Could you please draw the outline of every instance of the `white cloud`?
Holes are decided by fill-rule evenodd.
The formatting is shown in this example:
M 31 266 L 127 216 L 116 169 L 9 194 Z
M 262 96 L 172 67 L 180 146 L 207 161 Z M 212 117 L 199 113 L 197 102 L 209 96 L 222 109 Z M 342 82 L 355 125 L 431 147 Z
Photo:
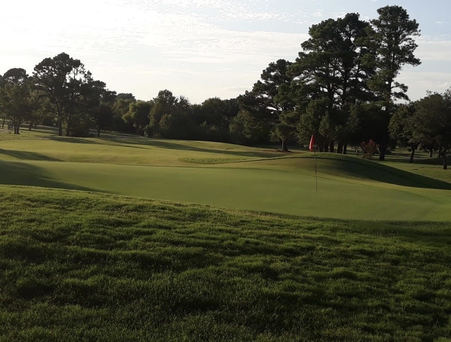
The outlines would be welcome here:
M 5 2 L 2 6 L 2 18 L 0 25 L 2 36 L 0 73 L 11 67 L 23 66 L 30 70 L 43 58 L 65 51 L 82 60 L 97 78 L 104 80 L 111 89 L 135 93 L 138 97 L 146 99 L 156 95 L 159 89 L 168 88 L 197 102 L 211 96 L 232 97 L 251 87 L 267 64 L 279 58 L 294 59 L 300 49 L 300 43 L 307 38 L 307 25 L 335 12 L 331 9 L 293 12 L 272 9 L 269 5 L 273 0 L 224 1 L 220 0 L 80 0 L 76 3 L 57 0 L 45 0 L 37 1 L 17 0 Z M 440 90 L 447 87 L 449 74 L 433 70 L 438 64 L 451 61 L 451 41 L 435 40 L 430 37 L 425 37 L 419 40 L 418 56 L 423 60 L 422 68 L 407 69 L 399 77 L 409 85 L 412 98 L 423 96 L 427 89 Z M 282 33 L 283 23 L 299 25 L 299 33 Z M 234 23 L 233 29 L 223 23 L 227 19 Z M 266 23 L 272 23 L 265 29 Z M 274 23 L 278 24 L 276 31 Z
M 399 81 L 405 83 L 409 85 L 409 89 L 408 94 L 411 100 L 416 100 L 421 98 L 425 96 L 427 91 L 439 92 L 443 92 L 451 87 L 451 72 L 438 72 L 414 71 L 410 70 L 408 71 L 404 71 L 399 77 Z
M 429 37 L 424 37 L 426 38 L 421 38 L 417 40 L 418 47 L 416 53 L 423 61 L 451 61 L 451 40 L 436 40 Z
M 8 25 L 14 31 L 0 48 L 0 53 L 8 58 L 2 60 L 2 69 L 24 64 L 29 70 L 43 58 L 65 51 L 82 60 L 96 77 L 106 81 L 110 88 L 121 91 L 132 91 L 142 98 L 150 98 L 160 89 L 167 87 L 185 95 L 197 102 L 211 96 L 231 97 L 240 94 L 235 90 L 251 87 L 263 68 L 272 61 L 279 58 L 295 58 L 305 34 L 231 31 L 207 22 L 193 12 L 184 13 L 187 7 L 215 7 L 226 13 L 238 12 L 227 1 L 204 0 L 184 1 L 167 0 L 182 9 L 165 14 L 158 1 L 95 1 L 82 0 L 70 11 L 58 1 L 48 0 L 28 6 L 26 12 L 20 11 L 20 1 L 9 6 L 11 11 L 21 13 L 19 20 L 11 17 L 0 25 L 3 32 Z M 271 17 L 261 13 L 253 15 L 244 5 L 239 7 L 240 16 L 254 19 Z M 43 15 L 34 15 L 40 8 Z

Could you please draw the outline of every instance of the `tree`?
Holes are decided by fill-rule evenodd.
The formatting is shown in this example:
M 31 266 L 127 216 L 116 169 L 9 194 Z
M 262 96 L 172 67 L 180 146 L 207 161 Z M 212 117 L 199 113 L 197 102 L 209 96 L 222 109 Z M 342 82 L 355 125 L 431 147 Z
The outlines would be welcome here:
M 241 95 L 237 98 L 238 106 L 239 110 L 237 116 L 234 117 L 229 125 L 229 131 L 233 142 L 246 143 L 250 144 L 255 143 L 268 143 L 270 138 L 271 131 L 274 126 L 274 117 L 271 112 L 267 109 L 266 99 L 258 96 L 253 92 L 246 91 L 245 94 Z
M 90 120 L 96 128 L 97 136 L 99 137 L 102 129 L 104 129 L 112 124 L 113 116 L 113 112 L 112 107 L 116 96 L 115 92 L 110 91 L 106 89 L 106 84 L 101 81 L 90 80 L 83 85 L 81 103 L 83 111 L 87 113 Z
M 371 100 L 372 95 L 367 86 L 367 80 L 374 74 L 374 64 L 373 57 L 374 47 L 370 44 L 372 31 L 369 23 L 359 19 L 359 14 L 351 13 L 342 18 L 336 19 L 329 19 L 311 27 L 309 31 L 310 38 L 302 44 L 303 50 L 290 70 L 293 80 L 291 87 L 297 89 L 296 106 L 301 115 L 312 115 L 312 108 L 307 105 L 312 101 L 319 101 L 323 107 L 319 117 L 315 118 L 316 125 L 311 125 L 313 118 L 301 119 L 299 128 L 301 140 L 309 139 L 312 134 L 316 135 L 322 151 L 334 150 L 334 142 L 338 141 L 338 151 L 344 151 L 349 138 L 350 132 L 346 129 L 351 106 L 356 103 Z M 302 128 L 302 122 L 308 125 Z M 307 131 L 314 128 L 316 131 Z
M 128 111 L 131 103 L 136 101 L 135 97 L 129 93 L 118 93 L 115 98 L 112 105 L 113 116 L 112 121 L 113 130 L 123 131 L 128 132 L 133 132 L 134 128 L 132 124 L 128 122 L 123 119 L 125 115 Z
M 439 155 L 442 159 L 443 163 L 443 168 L 447 170 L 447 153 L 451 146 L 451 90 L 448 90 L 444 95 L 438 94 L 431 94 L 415 103 L 415 113 L 413 117 L 413 138 L 420 141 L 424 140 L 431 141 L 439 148 Z
M 222 141 L 230 141 L 230 123 L 237 114 L 239 110 L 239 105 L 237 99 L 224 100 L 217 98 L 211 98 L 204 101 L 200 106 L 195 108 L 192 112 L 194 123 L 201 129 L 197 132 L 202 139 Z
M 13 128 L 14 134 L 19 134 L 21 125 L 26 119 L 30 118 L 33 109 L 31 97 L 31 87 L 32 85 L 29 77 L 25 70 L 21 68 L 14 68 L 7 71 L 2 78 L 1 97 L 2 107 L 7 117 L 8 117 Z
M 368 142 L 372 139 L 375 143 L 381 141 L 387 130 L 388 123 L 386 121 L 386 116 L 379 102 L 370 102 L 368 103 L 359 103 L 352 106 L 350 117 L 348 121 L 348 125 L 351 132 L 350 138 L 350 142 L 360 146 L 362 142 Z M 379 151 L 380 153 L 380 145 L 378 145 Z
M 3 77 L 0 73 L 0 115 L 2 119 L 1 129 L 2 127 L 3 129 L 5 124 L 7 117 L 6 119 L 6 114 L 3 106 L 4 106 L 2 102 L 2 94 L 4 87 L 4 82 Z
M 281 142 L 281 152 L 288 152 L 288 142 L 294 140 L 296 135 L 295 134 L 296 125 L 294 123 L 298 117 L 297 112 L 291 111 L 293 112 L 288 112 L 282 113 L 279 117 L 279 122 L 274 127 L 272 131 L 273 137 L 277 139 Z
M 397 76 L 404 65 L 409 65 L 416 66 L 421 63 L 419 59 L 415 57 L 414 53 L 417 47 L 414 38 L 420 34 L 419 25 L 415 20 L 411 20 L 406 10 L 399 6 L 386 6 L 378 10 L 379 17 L 371 22 L 375 31 L 374 40 L 377 47 L 376 72 L 370 83 L 371 88 L 383 102 L 382 104 L 385 109 L 384 113 L 386 114 L 387 131 L 378 142 L 380 146 L 380 160 L 384 160 L 389 138 L 388 127 L 391 116 L 395 111 L 394 100 L 401 99 L 408 99 L 406 94 L 407 90 L 407 86 L 396 81 Z
M 418 137 L 414 135 L 414 123 L 415 107 L 410 104 L 408 105 L 402 105 L 398 107 L 394 114 L 391 118 L 389 126 L 389 131 L 392 139 L 399 145 L 404 146 L 408 146 L 411 151 L 409 162 L 413 164 L 415 152 L 421 140 L 417 140 Z
M 167 90 L 163 90 L 158 93 L 157 97 L 153 101 L 153 105 L 150 111 L 150 115 L 148 127 L 148 136 L 160 136 L 160 122 L 162 118 L 165 114 L 169 114 L 173 111 L 175 106 L 178 102 L 178 99 L 173 95 L 171 91 Z
M 283 152 L 287 152 L 289 139 L 293 137 L 295 131 L 295 127 L 289 123 L 294 107 L 294 103 L 287 94 L 291 80 L 289 73 L 291 62 L 281 59 L 274 63 L 270 63 L 268 67 L 261 73 L 261 79 L 254 84 L 252 94 L 255 98 L 253 102 L 255 108 L 251 108 L 248 104 L 246 109 L 248 113 L 255 114 L 266 120 L 271 128 L 272 136 L 279 140 L 281 144 L 281 148 Z M 262 115 L 261 111 L 266 112 Z
M 297 129 L 298 131 L 299 141 L 304 144 L 307 144 L 310 140 L 311 136 L 319 131 L 321 119 L 325 111 L 327 111 L 327 107 L 328 103 L 327 99 L 318 99 L 310 101 L 305 112 L 300 118 Z M 324 143 L 319 139 L 323 138 L 316 133 L 316 143 L 321 149 L 322 152 L 323 150 Z
M 39 124 L 50 126 L 54 126 L 55 122 L 55 109 L 53 104 L 49 101 L 48 97 L 42 95 L 41 91 L 34 89 L 31 94 L 32 102 L 32 111 L 31 116 L 29 119 L 29 130 Z
M 113 114 L 112 107 L 104 103 L 100 103 L 97 107 L 93 109 L 92 114 L 93 121 L 96 129 L 97 135 L 97 137 L 100 137 L 101 130 L 102 130 L 108 127 L 112 124 Z
M 183 97 L 178 98 L 170 109 L 168 113 L 163 114 L 158 125 L 159 127 L 159 133 L 162 137 L 166 138 L 179 139 L 185 139 L 192 138 L 193 127 L 194 123 L 192 115 L 192 109 L 188 99 L 182 96 Z
M 267 142 L 269 134 L 269 129 L 264 121 L 258 120 L 256 117 L 245 110 L 240 110 L 236 116 L 231 119 L 229 126 L 229 131 L 231 142 L 241 144 L 252 144 L 263 143 Z
M 78 59 L 74 59 L 64 52 L 52 58 L 46 58 L 35 66 L 33 75 L 37 88 L 48 97 L 51 102 L 55 107 L 57 120 L 58 134 L 61 136 L 63 132 L 63 123 L 66 122 L 67 126 L 67 135 L 70 131 L 71 117 L 76 109 L 76 102 L 80 94 L 82 84 L 90 77 L 90 73 L 86 71 L 83 64 Z
M 149 125 L 149 114 L 154 105 L 150 102 L 142 101 L 138 101 L 134 102 L 131 102 L 129 108 L 128 112 L 124 116 L 124 120 L 132 125 L 135 129 L 137 134 L 144 135 L 146 127 Z

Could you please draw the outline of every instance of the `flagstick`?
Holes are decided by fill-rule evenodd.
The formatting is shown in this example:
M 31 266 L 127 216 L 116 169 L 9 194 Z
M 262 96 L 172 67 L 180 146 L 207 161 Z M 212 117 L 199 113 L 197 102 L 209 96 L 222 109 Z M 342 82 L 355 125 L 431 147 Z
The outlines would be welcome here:
M 311 137 L 309 145 L 309 151 L 312 152 L 313 150 L 314 154 L 315 173 L 315 186 L 316 192 L 318 192 L 318 188 L 317 169 L 317 161 L 316 150 L 317 146 L 315 143 L 315 138 L 314 133 Z
M 316 148 L 314 148 L 314 152 L 315 168 L 315 184 L 316 192 L 318 192 L 318 187 L 317 170 L 317 163 Z

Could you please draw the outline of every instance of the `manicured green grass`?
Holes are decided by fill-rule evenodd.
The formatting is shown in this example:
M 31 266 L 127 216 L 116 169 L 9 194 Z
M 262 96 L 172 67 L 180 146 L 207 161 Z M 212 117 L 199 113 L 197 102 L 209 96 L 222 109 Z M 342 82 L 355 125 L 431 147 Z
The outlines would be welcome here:
M 314 219 L 220 210 L 194 205 L 184 205 L 94 193 L 26 187 L 0 186 L 0 341 L 328 341 L 444 341 L 451 338 L 451 223 L 349 221 Z
M 98 191 L 146 198 L 205 204 L 226 208 L 262 211 L 296 215 L 343 219 L 451 221 L 451 173 L 440 169 L 440 165 L 426 165 L 427 172 L 416 172 L 409 164 L 391 161 L 384 164 L 363 160 L 359 157 L 350 157 L 325 154 L 318 158 L 318 192 L 316 192 L 314 172 L 315 160 L 311 153 L 299 152 L 283 154 L 273 150 L 210 142 L 159 140 L 126 135 L 110 134 L 100 138 L 81 138 L 59 137 L 49 130 L 42 129 L 36 132 L 24 131 L 19 138 L 7 133 L 0 134 L 0 184 L 28 185 Z

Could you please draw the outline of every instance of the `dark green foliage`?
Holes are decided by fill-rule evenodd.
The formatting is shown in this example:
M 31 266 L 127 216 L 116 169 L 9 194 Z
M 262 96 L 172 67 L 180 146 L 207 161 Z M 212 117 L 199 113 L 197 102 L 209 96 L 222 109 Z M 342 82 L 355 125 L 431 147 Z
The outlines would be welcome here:
M 150 115 L 150 122 L 147 129 L 147 134 L 152 137 L 159 137 L 175 139 L 182 139 L 205 140 L 226 142 L 231 140 L 232 133 L 229 127 L 231 123 L 239 111 L 238 104 L 236 99 L 224 100 L 217 98 L 211 98 L 206 100 L 200 105 L 191 105 L 188 100 L 182 96 L 177 98 L 169 91 L 165 90 L 160 92 L 158 96 L 153 100 L 155 104 L 152 109 Z
M 112 120 L 112 128 L 117 131 L 126 132 L 130 133 L 135 131 L 134 127 L 128 120 L 124 120 L 123 118 L 129 110 L 130 103 L 132 103 L 136 101 L 135 97 L 131 94 L 118 93 L 112 106 L 113 115 Z
M 383 103 L 383 107 L 388 117 L 386 121 L 385 132 L 377 141 L 380 146 L 380 160 L 385 160 L 385 153 L 389 143 L 389 134 L 388 127 L 390 118 L 394 114 L 395 108 L 393 101 L 397 99 L 409 99 L 406 94 L 408 87 L 404 84 L 397 82 L 396 79 L 404 65 L 408 65 L 417 66 L 422 62 L 414 55 L 417 45 L 414 38 L 420 35 L 419 25 L 414 19 L 410 19 L 409 15 L 405 9 L 399 6 L 386 6 L 378 10 L 379 17 L 372 22 L 375 31 L 374 42 L 377 46 L 376 63 L 376 72 L 373 77 L 369 80 L 369 86 Z
M 236 116 L 232 119 L 229 125 L 230 134 L 230 138 L 233 143 L 249 145 L 268 142 L 268 138 L 270 135 L 270 127 L 268 123 L 255 117 L 255 115 L 246 110 L 240 110 Z
M 377 48 L 377 59 L 376 61 L 377 71 L 370 84 L 373 90 L 383 99 L 389 104 L 393 99 L 407 99 L 406 93 L 407 86 L 395 81 L 395 80 L 404 64 L 416 66 L 422 62 L 414 55 L 417 45 L 414 38 L 420 35 L 419 25 L 414 19 L 410 19 L 409 15 L 405 9 L 400 6 L 386 6 L 378 10 L 379 17 L 372 21 L 375 31 L 374 37 Z
M 144 101 L 137 101 L 135 102 L 130 102 L 128 111 L 123 117 L 124 120 L 135 128 L 137 134 L 144 135 L 146 127 L 149 125 L 149 115 L 150 111 L 153 107 L 153 103 Z
M 8 119 L 9 119 L 15 135 L 20 133 L 20 127 L 23 122 L 31 117 L 33 111 L 33 107 L 34 102 L 31 95 L 32 93 L 32 83 L 29 76 L 23 68 L 14 68 L 9 70 L 3 75 L 1 84 L 0 85 L 0 101 L 2 109 Z
M 99 104 L 98 106 L 92 109 L 92 119 L 94 122 L 97 132 L 97 136 L 100 136 L 101 130 L 112 126 L 113 122 L 113 112 L 112 107 L 106 104 Z
M 101 130 L 111 125 L 113 114 L 112 108 L 115 101 L 116 96 L 115 92 L 108 91 L 104 82 L 93 79 L 91 74 L 78 59 L 74 59 L 64 52 L 52 58 L 46 58 L 34 67 L 33 80 L 35 85 L 38 98 L 44 98 L 48 101 L 41 104 L 44 110 L 54 110 L 56 113 L 56 124 L 59 130 L 59 135 L 63 135 L 63 127 L 65 127 L 67 136 L 88 136 L 90 133 L 90 128 L 95 128 L 99 136 Z M 31 120 L 30 118 L 31 123 L 36 123 L 37 119 Z
M 301 114 L 301 119 L 299 123 L 300 139 L 303 142 L 314 133 L 317 138 L 321 151 L 327 151 L 328 146 L 337 142 L 342 145 L 350 141 L 350 133 L 346 128 L 351 106 L 357 102 L 372 100 L 373 96 L 368 88 L 367 82 L 374 72 L 374 63 L 370 63 L 375 57 L 370 42 L 370 38 L 373 32 L 369 24 L 359 19 L 359 14 L 350 13 L 342 18 L 336 19 L 329 19 L 312 26 L 309 31 L 310 38 L 302 44 L 303 50 L 290 70 L 293 77 L 292 88 L 301 88 L 298 92 L 304 95 L 297 98 L 297 107 Z M 312 102 L 319 102 L 324 104 L 321 112 L 312 117 Z M 318 123 L 312 126 L 312 120 Z M 302 119 L 305 114 L 309 119 Z
M 191 105 L 185 97 L 176 97 L 168 90 L 164 90 L 159 92 L 158 96 L 153 99 L 153 105 L 149 115 L 149 123 L 146 129 L 148 136 L 176 139 L 190 139 L 220 141 L 231 141 L 230 135 L 229 125 L 233 118 L 237 115 L 239 108 L 236 100 L 222 100 L 218 98 L 211 98 L 206 100 L 200 105 Z
M 239 111 L 238 101 L 235 99 L 224 100 L 217 98 L 211 98 L 206 100 L 199 106 L 193 106 L 192 115 L 192 120 L 187 120 L 188 123 L 192 122 L 191 127 L 197 127 L 193 129 L 191 134 L 194 138 L 199 136 L 202 140 L 227 141 L 233 141 L 231 138 L 232 132 L 229 126 L 237 115 Z
M 439 150 L 439 154 L 442 158 L 443 162 L 443 168 L 447 170 L 447 153 L 451 146 L 451 90 L 448 90 L 444 95 L 438 94 L 432 94 L 415 103 L 415 113 L 412 120 L 413 120 L 412 138 L 418 141 L 423 142 L 425 146 L 429 145 L 437 146 Z
M 261 79 L 254 84 L 252 91 L 241 99 L 241 107 L 253 116 L 267 121 L 267 125 L 271 128 L 271 134 L 274 139 L 280 142 L 282 151 L 287 152 L 289 141 L 293 141 L 296 123 L 292 124 L 290 118 L 298 115 L 292 114 L 294 110 L 294 103 L 293 99 L 290 95 L 290 84 L 292 79 L 289 73 L 289 69 L 292 63 L 283 59 L 281 59 L 270 64 L 261 74 Z
M 76 341 L 85 340 L 108 341 L 313 341 L 384 341 L 391 340 L 428 341 L 451 338 L 450 316 L 451 312 L 451 249 L 451 227 L 449 223 L 423 223 L 336 221 L 222 211 L 205 207 L 165 203 L 68 191 L 42 190 L 26 188 L 2 187 L 0 194 L 1 211 L 0 228 L 0 341 Z
M 267 109 L 264 98 L 258 96 L 253 92 L 246 91 L 245 94 L 238 96 L 238 101 L 240 109 L 238 115 L 232 121 L 230 128 L 231 134 L 233 138 L 232 142 L 249 144 L 256 143 L 264 143 L 268 142 L 274 123 L 274 119 L 271 113 Z
M 154 103 L 151 109 L 150 114 L 148 128 L 148 136 L 160 136 L 160 122 L 163 118 L 163 116 L 167 116 L 171 115 L 175 108 L 178 103 L 178 99 L 168 90 L 163 90 L 158 93 L 158 95 L 153 101 Z
M 56 118 L 60 137 L 63 133 L 63 125 L 66 124 L 66 134 L 70 136 L 71 125 L 75 120 L 78 125 L 80 120 L 76 120 L 75 117 L 78 113 L 78 100 L 80 99 L 84 83 L 91 80 L 91 74 L 85 70 L 83 63 L 79 60 L 71 57 L 65 53 L 61 53 L 53 58 L 46 58 L 35 66 L 33 76 L 36 86 L 49 100 L 54 106 L 56 111 Z
M 350 137 L 351 142 L 358 144 L 364 141 L 368 141 L 371 139 L 379 143 L 383 140 L 387 133 L 387 128 L 390 121 L 390 113 L 378 103 L 371 103 L 357 104 L 351 107 L 351 113 L 349 123 L 352 129 L 352 133 Z
M 406 146 L 410 148 L 411 152 L 410 162 L 413 163 L 415 151 L 420 143 L 425 143 L 425 141 L 422 142 L 421 140 L 414 136 L 414 127 L 415 121 L 414 119 L 415 109 L 413 105 L 400 105 L 390 120 L 389 129 L 391 137 L 399 146 L 405 147 Z

